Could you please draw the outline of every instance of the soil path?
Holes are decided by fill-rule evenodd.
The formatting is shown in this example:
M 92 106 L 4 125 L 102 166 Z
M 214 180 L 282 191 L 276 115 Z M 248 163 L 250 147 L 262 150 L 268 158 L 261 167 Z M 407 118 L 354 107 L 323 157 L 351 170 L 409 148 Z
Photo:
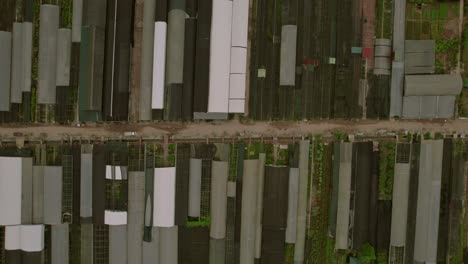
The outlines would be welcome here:
M 179 123 L 173 122 L 114 124 L 99 124 L 76 126 L 44 125 L 23 126 L 19 125 L 5 125 L 0 128 L 0 140 L 5 141 L 15 140 L 16 136 L 23 136 L 27 140 L 66 140 L 71 138 L 76 139 L 113 139 L 126 138 L 125 132 L 135 132 L 133 138 L 152 139 L 160 139 L 167 136 L 171 139 L 184 141 L 199 140 L 210 140 L 214 139 L 230 141 L 234 138 L 274 138 L 293 137 L 297 138 L 310 135 L 332 135 L 336 133 L 341 133 L 371 136 L 390 136 L 396 133 L 413 132 L 419 132 L 423 133 L 430 132 L 448 134 L 468 134 L 468 120 L 406 121 L 377 121 L 373 120 L 359 121 L 321 121 L 299 122 L 242 122 L 234 120 L 224 122 Z

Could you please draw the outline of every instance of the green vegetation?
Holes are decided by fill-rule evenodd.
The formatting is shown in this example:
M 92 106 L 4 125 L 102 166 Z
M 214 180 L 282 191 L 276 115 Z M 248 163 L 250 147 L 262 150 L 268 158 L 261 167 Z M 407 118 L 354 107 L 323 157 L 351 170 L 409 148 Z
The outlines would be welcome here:
M 166 153 L 165 146 L 166 145 L 158 144 L 146 144 L 145 149 L 147 157 L 148 156 L 154 156 L 154 166 L 157 167 L 171 167 L 175 166 L 176 154 L 176 144 L 168 144 L 167 147 L 167 151 Z
M 466 216 L 462 206 L 461 208 L 457 206 L 457 207 L 453 208 L 453 214 L 458 215 L 457 220 L 459 225 L 453 227 L 458 229 L 459 234 L 457 239 L 453 238 L 454 237 L 450 238 L 450 252 L 449 256 L 450 262 L 448 263 L 463 263 L 463 250 L 466 246 L 466 241 L 465 239 L 468 235 L 468 231 L 464 225 L 464 217 Z M 462 159 L 466 155 L 468 150 L 466 140 L 458 138 L 453 140 L 453 150 L 452 148 L 453 159 L 456 160 L 461 157 Z
M 362 245 L 360 250 L 358 254 L 359 258 L 363 264 L 370 264 L 375 262 L 377 258 L 376 257 L 374 248 L 368 243 L 366 243 Z
M 171 144 L 167 145 L 167 153 L 164 153 L 164 166 L 175 166 L 176 158 L 176 144 Z M 164 146 L 160 146 L 163 147 L 164 149 Z
M 447 73 L 457 67 L 459 46 L 461 41 L 458 35 L 458 27 L 459 3 L 450 3 L 439 1 L 433 1 L 413 0 L 408 3 L 406 22 L 406 38 L 418 40 L 431 39 L 435 40 L 436 44 L 436 73 L 440 74 Z
M 334 246 L 335 244 L 335 240 L 331 238 L 327 238 L 326 244 L 325 246 L 326 256 L 326 260 L 322 263 L 333 264 L 345 264 L 347 255 L 346 252 L 341 251 L 335 252 Z
M 386 251 L 379 251 L 377 252 L 377 256 L 376 263 L 379 264 L 387 264 L 388 262 L 388 252 Z
M 440 59 L 436 59 L 435 64 L 435 73 L 438 74 L 443 74 L 445 72 L 445 68 L 444 64 Z
M 211 218 L 209 217 L 202 217 L 197 221 L 188 221 L 187 223 L 187 227 L 190 228 L 201 227 L 205 227 L 210 226 L 211 220 Z
M 424 140 L 428 140 L 432 139 L 432 136 L 430 132 L 425 132 L 423 136 Z
M 284 263 L 287 264 L 294 264 L 294 244 L 286 244 L 285 255 Z
M 61 26 L 62 27 L 71 28 L 72 24 L 72 0 L 60 0 L 59 6 L 60 6 Z
M 30 102 L 31 106 L 31 110 L 30 114 L 32 123 L 36 120 L 36 110 L 37 94 L 38 72 L 38 62 L 39 40 L 39 28 L 40 6 L 40 1 L 33 1 L 33 46 L 32 70 L 31 100 Z
M 439 62 L 439 64 L 435 66 L 438 72 L 444 73 L 448 72 L 457 65 L 458 50 L 460 43 L 460 39 L 457 37 L 448 38 L 445 34 L 445 26 L 446 22 L 440 20 L 441 17 L 438 18 L 433 15 L 431 23 L 431 39 L 434 39 L 436 43 L 436 47 L 435 50 L 437 59 Z M 442 68 L 440 62 L 444 63 Z
M 56 144 L 49 144 L 47 145 L 46 146 L 46 164 L 49 165 L 60 165 L 60 158 L 61 156 L 59 155 L 60 149 L 60 145 Z
M 340 131 L 336 131 L 334 134 L 335 136 L 338 140 L 338 141 L 347 139 L 347 135 Z
M 238 166 L 238 148 L 239 144 L 230 144 L 229 166 L 229 181 L 236 181 L 238 170 L 237 172 Z
M 382 38 L 391 39 L 393 34 L 392 35 L 393 28 L 392 30 L 393 12 L 393 4 L 391 0 L 377 0 L 376 15 L 376 37 L 378 38 Z
M 455 139 L 454 142 L 454 150 L 453 152 L 455 156 L 461 155 L 465 154 L 465 153 L 467 150 L 465 141 L 460 139 Z
M 440 139 L 444 139 L 444 135 L 442 135 L 442 134 L 438 132 L 435 134 L 435 138 L 436 140 Z
M 448 263 L 454 263 L 458 264 L 459 263 L 463 263 L 463 239 L 460 239 L 460 241 L 457 241 L 460 243 L 457 248 L 457 255 L 451 256 L 449 256 L 450 262 Z M 460 221 L 459 226 L 459 232 L 460 238 L 466 237 L 468 230 L 464 230 L 463 223 L 463 221 Z
M 246 153 L 245 157 L 247 158 L 245 159 L 258 159 L 260 153 L 264 153 L 265 149 L 263 144 L 259 142 L 255 142 L 253 143 L 247 144 L 245 148 Z
M 380 149 L 379 174 L 379 179 L 378 184 L 379 200 L 391 200 L 392 198 L 393 186 L 394 168 L 396 149 L 396 144 L 393 142 L 381 142 L 379 145 Z
M 312 203 L 311 222 L 307 234 L 307 238 L 311 245 L 310 253 L 307 257 L 308 263 L 333 263 L 329 261 L 331 257 L 329 252 L 334 246 L 334 242 L 331 246 L 328 235 L 329 206 L 330 198 L 330 183 L 332 176 L 332 164 L 333 146 L 332 144 L 324 143 L 320 137 L 316 137 L 313 143 L 312 159 L 313 163 L 313 175 L 309 182 L 312 181 L 313 190 L 309 191 L 312 196 Z
M 445 58 L 447 66 L 451 68 L 456 66 L 457 62 L 458 54 L 458 50 L 460 43 L 460 38 L 446 39 L 442 36 L 439 36 L 435 38 L 436 42 L 436 54 L 443 54 L 447 57 Z
M 412 0 L 408 1 L 411 3 L 415 3 L 419 4 L 424 3 L 432 3 L 435 1 L 433 0 Z
M 289 150 L 288 152 L 289 146 L 286 144 L 265 144 L 264 146 L 264 150 L 263 150 L 266 154 L 266 164 L 269 165 L 284 166 L 288 166 L 289 162 Z
M 463 89 L 461 94 L 457 97 L 458 111 L 458 115 L 461 117 L 468 117 L 468 91 L 467 89 Z
M 442 2 L 441 4 L 440 2 L 440 7 L 439 11 L 440 9 L 439 15 L 441 19 L 447 19 L 448 15 L 448 4 L 444 2 Z

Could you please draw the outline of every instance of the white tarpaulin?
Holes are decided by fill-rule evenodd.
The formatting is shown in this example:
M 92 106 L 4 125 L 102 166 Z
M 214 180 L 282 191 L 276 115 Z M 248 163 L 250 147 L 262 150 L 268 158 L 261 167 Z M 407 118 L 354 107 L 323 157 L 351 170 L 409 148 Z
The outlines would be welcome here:
M 28 252 L 38 252 L 43 250 L 44 246 L 44 225 L 17 225 L 13 226 L 7 226 L 5 229 L 5 250 L 22 250 Z
M 127 212 L 125 211 L 117 211 L 105 210 L 105 224 L 108 225 L 126 225 L 127 223 Z

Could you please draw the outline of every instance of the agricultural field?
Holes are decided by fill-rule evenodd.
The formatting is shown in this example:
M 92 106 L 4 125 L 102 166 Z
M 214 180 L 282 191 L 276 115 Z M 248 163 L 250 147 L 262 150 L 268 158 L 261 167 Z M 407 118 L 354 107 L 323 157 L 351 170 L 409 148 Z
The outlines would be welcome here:
M 413 40 L 425 40 L 434 39 L 436 43 L 436 73 L 442 74 L 447 73 L 451 73 L 457 69 L 458 61 L 458 54 L 460 42 L 459 20 L 460 12 L 460 5 L 458 1 L 446 2 L 411 1 L 407 4 L 406 27 L 406 39 Z
M 379 187 L 378 185 L 379 200 L 392 200 L 393 184 L 394 168 L 396 147 L 394 142 L 381 142 L 379 145 L 380 150 L 379 169 Z
M 377 0 L 376 11 L 376 28 L 375 37 L 381 39 L 381 38 L 388 39 L 392 38 L 393 27 L 392 29 L 393 21 L 393 0 Z

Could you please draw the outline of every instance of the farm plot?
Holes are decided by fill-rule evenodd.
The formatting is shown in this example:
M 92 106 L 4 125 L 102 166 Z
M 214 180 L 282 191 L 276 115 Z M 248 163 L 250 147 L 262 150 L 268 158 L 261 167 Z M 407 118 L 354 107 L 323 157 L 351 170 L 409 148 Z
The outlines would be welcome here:
M 415 40 L 424 40 L 433 39 L 436 43 L 436 73 L 449 73 L 457 67 L 457 60 L 460 41 L 459 34 L 459 22 L 460 5 L 458 1 L 448 2 L 442 2 L 422 3 L 422 1 L 416 1 L 412 0 L 407 4 L 406 25 L 406 39 Z

